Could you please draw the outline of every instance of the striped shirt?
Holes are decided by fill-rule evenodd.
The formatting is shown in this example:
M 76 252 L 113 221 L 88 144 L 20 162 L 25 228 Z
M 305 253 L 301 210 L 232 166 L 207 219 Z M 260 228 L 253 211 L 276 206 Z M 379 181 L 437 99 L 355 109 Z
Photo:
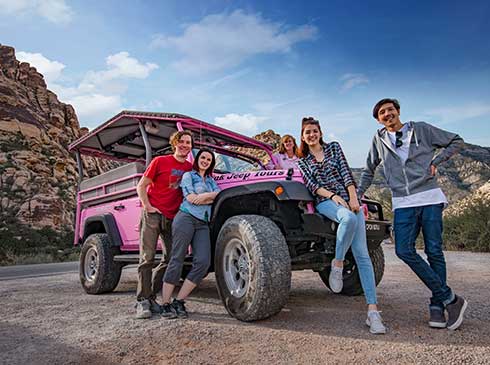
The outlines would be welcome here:
M 324 160 L 319 163 L 311 153 L 299 160 L 298 166 L 302 173 L 305 184 L 309 191 L 315 196 L 317 204 L 328 199 L 316 194 L 317 190 L 322 187 L 340 196 L 347 202 L 349 201 L 349 195 L 346 188 L 351 185 L 355 185 L 355 181 L 344 154 L 338 142 L 330 142 L 323 145 Z

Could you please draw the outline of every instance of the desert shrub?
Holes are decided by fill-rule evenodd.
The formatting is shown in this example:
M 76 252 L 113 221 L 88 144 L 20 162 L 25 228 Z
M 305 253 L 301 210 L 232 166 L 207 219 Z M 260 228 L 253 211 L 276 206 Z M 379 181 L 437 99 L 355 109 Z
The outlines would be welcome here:
M 480 252 L 490 252 L 490 206 L 482 199 L 477 199 L 472 202 L 471 206 L 466 209 L 458 215 L 449 216 L 444 218 L 444 240 L 446 249 L 471 251 Z
M 73 252 L 73 231 L 66 231 L 58 232 L 49 227 L 45 227 L 40 229 L 33 228 L 28 225 L 20 224 L 15 217 L 4 217 L 4 221 L 0 223 L 0 265 L 9 265 L 19 263 L 20 258 L 25 257 L 30 259 L 26 261 L 20 260 L 21 263 L 34 262 L 52 262 L 62 261 Z

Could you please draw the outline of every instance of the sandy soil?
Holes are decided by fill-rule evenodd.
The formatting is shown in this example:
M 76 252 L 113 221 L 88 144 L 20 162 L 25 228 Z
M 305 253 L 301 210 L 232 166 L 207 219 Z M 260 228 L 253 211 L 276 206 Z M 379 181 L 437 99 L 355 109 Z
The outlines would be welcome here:
M 447 252 L 447 256 L 450 286 L 469 300 L 469 307 L 462 327 L 456 331 L 429 329 L 427 307 L 429 292 L 408 268 L 395 257 L 392 246 L 384 246 L 387 264 L 384 277 L 377 290 L 383 317 L 390 331 L 384 336 L 372 336 L 365 325 L 365 306 L 363 297 L 345 297 L 333 294 L 324 286 L 317 274 L 310 271 L 294 272 L 289 302 L 280 314 L 267 320 L 251 323 L 242 323 L 230 317 L 222 305 L 217 292 L 213 275 L 209 275 L 188 301 L 189 318 L 185 320 L 166 320 L 155 316 L 149 320 L 133 320 L 136 279 L 134 268 L 124 271 L 120 284 L 113 294 L 94 296 L 85 294 L 78 281 L 78 275 L 73 273 L 0 282 L 0 364 L 179 364 L 183 363 L 206 364 L 248 364 L 261 363 L 302 364 L 306 363 L 447 364 L 490 364 L 490 254 Z

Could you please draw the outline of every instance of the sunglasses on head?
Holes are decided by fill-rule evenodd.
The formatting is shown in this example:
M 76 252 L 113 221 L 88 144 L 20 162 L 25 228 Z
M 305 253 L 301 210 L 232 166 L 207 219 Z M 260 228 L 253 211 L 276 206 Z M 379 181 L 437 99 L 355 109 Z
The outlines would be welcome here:
M 319 121 L 312 117 L 304 117 L 302 120 L 302 124 L 319 124 Z
M 398 131 L 395 134 L 396 138 L 395 145 L 397 149 L 403 145 L 402 136 L 403 138 L 403 133 L 402 131 Z

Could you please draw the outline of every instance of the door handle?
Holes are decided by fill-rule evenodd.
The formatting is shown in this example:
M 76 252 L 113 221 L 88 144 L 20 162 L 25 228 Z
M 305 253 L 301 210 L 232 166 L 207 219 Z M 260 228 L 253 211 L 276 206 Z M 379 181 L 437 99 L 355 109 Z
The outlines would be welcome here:
M 119 211 L 124 209 L 126 207 L 123 205 L 116 205 L 118 206 L 114 206 L 114 210 L 115 210 Z

